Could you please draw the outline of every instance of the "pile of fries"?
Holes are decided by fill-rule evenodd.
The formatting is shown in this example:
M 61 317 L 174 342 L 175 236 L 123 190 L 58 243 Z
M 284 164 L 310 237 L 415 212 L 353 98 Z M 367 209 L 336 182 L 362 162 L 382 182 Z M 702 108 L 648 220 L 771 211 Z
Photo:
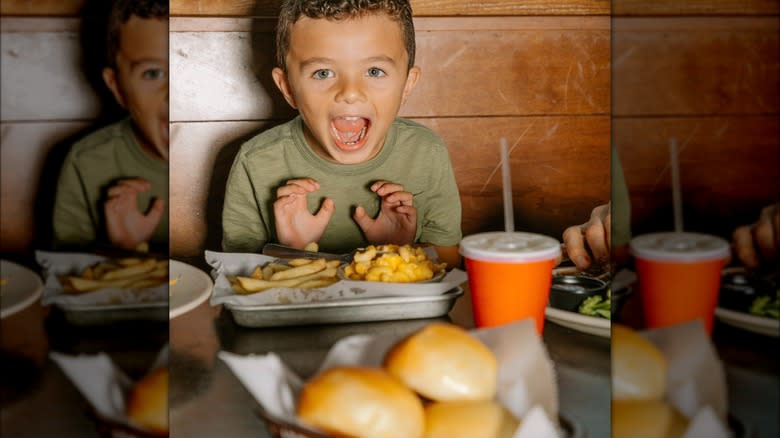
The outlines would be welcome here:
M 133 257 L 112 260 L 102 261 L 86 268 L 78 275 L 67 275 L 58 277 L 65 292 L 77 294 L 94 291 L 106 288 L 137 289 L 144 289 L 156 287 L 169 281 L 169 263 L 168 259 L 160 260 L 150 257 L 139 258 Z
M 328 261 L 324 258 L 314 259 L 299 258 L 289 260 L 286 264 L 270 262 L 262 266 L 257 266 L 249 277 L 244 276 L 228 277 L 234 291 L 239 294 L 251 294 L 264 291 L 273 288 L 293 288 L 306 289 L 326 287 L 338 281 L 337 272 L 341 261 L 335 260 Z
M 355 254 L 351 263 L 344 268 L 344 276 L 351 280 L 358 280 L 388 282 L 399 282 L 404 283 L 426 281 L 439 274 L 443 273 L 446 267 L 446 263 L 437 264 L 428 258 L 424 250 L 419 247 L 415 248 L 410 245 L 385 245 L 375 246 L 371 245 Z

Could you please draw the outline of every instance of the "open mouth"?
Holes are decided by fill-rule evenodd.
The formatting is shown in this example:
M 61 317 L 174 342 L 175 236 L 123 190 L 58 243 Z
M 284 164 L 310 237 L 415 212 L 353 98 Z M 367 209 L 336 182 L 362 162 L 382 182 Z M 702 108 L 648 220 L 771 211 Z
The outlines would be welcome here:
M 366 118 L 358 116 L 343 116 L 332 119 L 331 124 L 331 130 L 336 146 L 340 149 L 347 151 L 352 151 L 360 149 L 365 145 L 367 138 L 367 134 L 371 124 L 370 120 Z

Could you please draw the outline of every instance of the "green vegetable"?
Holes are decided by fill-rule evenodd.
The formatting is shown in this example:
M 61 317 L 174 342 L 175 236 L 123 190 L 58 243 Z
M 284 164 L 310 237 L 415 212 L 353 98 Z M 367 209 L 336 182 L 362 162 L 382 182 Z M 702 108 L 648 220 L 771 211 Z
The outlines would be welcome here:
M 774 301 L 769 295 L 756 298 L 750 306 L 749 313 L 759 316 L 780 319 L 780 289 L 777 289 Z
M 600 296 L 594 296 L 586 298 L 581 304 L 578 310 L 579 313 L 589 316 L 598 317 L 609 319 L 611 318 L 611 302 L 610 298 L 611 292 L 608 288 L 606 300 Z

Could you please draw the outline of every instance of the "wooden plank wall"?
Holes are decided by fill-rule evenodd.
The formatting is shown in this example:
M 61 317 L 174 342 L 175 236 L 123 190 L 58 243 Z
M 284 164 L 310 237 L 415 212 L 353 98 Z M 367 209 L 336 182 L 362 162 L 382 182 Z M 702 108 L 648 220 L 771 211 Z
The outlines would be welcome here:
M 780 130 L 778 125 L 780 74 L 778 66 L 778 1 L 727 2 L 685 2 L 689 7 L 682 11 L 671 2 L 654 2 L 643 7 L 642 2 L 620 1 L 614 4 L 616 16 L 613 20 L 613 138 L 619 149 L 631 195 L 634 233 L 672 229 L 672 218 L 668 144 L 672 136 L 678 140 L 686 228 L 728 236 L 737 225 L 755 222 L 762 206 L 780 200 Z
M 560 236 L 565 226 L 586 220 L 592 207 L 609 199 L 610 63 L 608 3 L 600 2 L 550 2 L 548 15 L 564 9 L 585 11 L 577 16 L 538 16 L 524 14 L 518 6 L 537 2 L 492 2 L 502 16 L 449 16 L 465 6 L 465 2 L 417 1 L 426 15 L 442 15 L 437 17 L 416 17 L 418 57 L 423 76 L 400 115 L 427 125 L 441 135 L 450 149 L 464 208 L 462 231 L 467 234 L 502 227 L 498 138 L 507 136 L 511 149 L 516 228 Z M 205 248 L 219 249 L 221 201 L 230 164 L 241 143 L 258 132 L 294 116 L 270 80 L 274 18 L 266 16 L 262 1 L 253 18 L 235 18 L 246 9 L 232 9 L 218 2 L 174 1 L 171 23 L 171 121 L 172 125 L 171 216 L 177 222 L 171 229 L 171 250 L 173 254 L 196 255 Z M 471 12 L 484 10 L 471 6 Z
M 85 72 L 79 35 L 80 20 L 73 17 L 3 17 L 0 22 L 1 27 L 2 87 L 0 94 L 0 184 L 2 191 L 0 202 L 0 250 L 4 253 L 20 253 L 49 245 L 51 236 L 51 218 L 56 182 L 62 161 L 73 141 L 96 126 L 101 112 L 101 95 L 90 84 Z

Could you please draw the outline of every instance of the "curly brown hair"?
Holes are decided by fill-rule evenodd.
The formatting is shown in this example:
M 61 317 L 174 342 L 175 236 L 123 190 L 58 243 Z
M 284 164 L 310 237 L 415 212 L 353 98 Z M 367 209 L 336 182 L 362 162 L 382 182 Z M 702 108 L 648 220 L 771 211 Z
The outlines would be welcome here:
M 169 4 L 168 0 L 115 0 L 112 5 L 107 27 L 106 62 L 109 67 L 116 68 L 116 57 L 118 53 L 120 45 L 120 28 L 124 24 L 134 15 L 140 18 L 147 19 L 151 18 L 160 19 L 168 19 L 169 15 Z
M 408 0 L 283 0 L 276 30 L 276 61 L 278 66 L 286 71 L 286 57 L 289 50 L 290 40 L 290 32 L 292 25 L 302 17 L 317 19 L 324 18 L 332 20 L 341 20 L 355 18 L 367 15 L 381 13 L 386 14 L 401 25 L 405 46 L 409 58 L 408 69 L 414 65 L 415 51 L 415 37 L 411 6 Z

